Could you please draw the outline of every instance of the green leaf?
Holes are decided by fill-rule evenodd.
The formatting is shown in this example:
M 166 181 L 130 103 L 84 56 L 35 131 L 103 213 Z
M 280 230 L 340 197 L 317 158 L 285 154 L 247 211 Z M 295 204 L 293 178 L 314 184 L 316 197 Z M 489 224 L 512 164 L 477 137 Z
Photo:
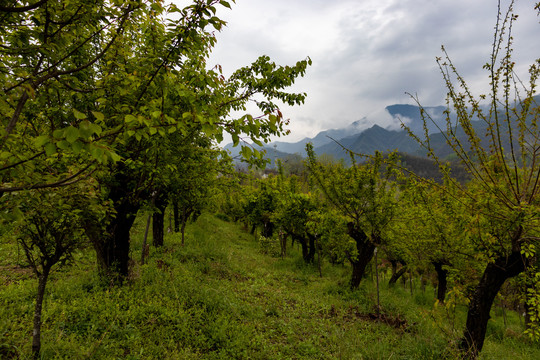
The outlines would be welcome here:
M 129 114 L 125 116 L 125 122 L 127 123 L 131 123 L 137 121 L 137 118 L 134 116 L 130 114 Z
M 73 109 L 73 113 L 76 119 L 82 120 L 87 118 L 86 114 L 85 114 L 81 112 L 76 109 Z
M 80 153 L 83 147 L 83 144 L 79 141 L 76 141 L 71 144 L 72 149 L 73 153 L 77 155 L 78 154 Z
M 114 162 L 117 162 L 121 160 L 122 159 L 121 156 L 116 153 L 112 151 L 111 150 L 108 154 L 110 159 Z
M 70 142 L 66 141 L 67 140 L 64 140 L 57 142 L 56 146 L 60 149 L 65 150 L 67 150 L 71 148 Z
M 97 124 L 93 123 L 90 123 L 89 128 L 94 133 L 98 136 L 100 136 L 102 132 L 103 131 L 101 126 Z
M 103 121 L 105 117 L 103 113 L 95 111 L 91 111 L 92 113 L 98 121 Z
M 231 9 L 231 5 L 226 1 L 222 0 L 220 1 L 220 5 L 221 5 L 227 8 Z
M 50 142 L 46 144 L 44 148 L 47 156 L 50 156 L 56 153 L 56 145 L 54 143 Z
M 44 145 L 48 142 L 49 142 L 49 136 L 47 135 L 41 135 L 34 139 L 34 142 L 37 147 L 40 147 Z
M 74 142 L 79 138 L 80 134 L 78 129 L 72 126 L 69 126 L 65 131 L 65 135 L 66 139 L 69 143 L 73 143 Z
M 63 137 L 64 137 L 64 130 L 62 129 L 56 129 L 58 130 L 54 130 L 53 135 L 54 138 L 59 139 Z

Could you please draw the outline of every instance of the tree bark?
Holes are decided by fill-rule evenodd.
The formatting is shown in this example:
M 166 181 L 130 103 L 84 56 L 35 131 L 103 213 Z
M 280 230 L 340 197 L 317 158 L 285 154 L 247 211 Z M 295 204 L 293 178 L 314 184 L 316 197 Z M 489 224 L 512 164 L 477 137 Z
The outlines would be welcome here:
M 41 274 L 38 277 L 38 289 L 36 297 L 36 301 L 34 314 L 33 325 L 32 348 L 33 359 L 39 359 L 39 356 L 41 348 L 41 336 L 42 314 L 42 308 L 45 291 L 48 278 L 50 271 L 50 267 L 44 267 Z
M 310 262 L 314 262 L 315 258 L 316 250 L 316 238 L 314 235 L 308 234 L 307 237 L 308 237 L 309 245 L 308 257 L 310 261 Z
M 185 242 L 185 230 L 187 222 L 188 221 L 183 221 L 181 225 L 181 246 L 184 246 Z
M 180 223 L 179 208 L 178 203 L 177 201 L 173 201 L 173 208 L 174 226 L 174 232 L 177 233 L 180 231 Z
M 261 231 L 261 235 L 267 238 L 271 238 L 273 235 L 274 228 L 274 224 L 270 221 L 264 221 L 262 225 L 263 225 Z
M 144 265 L 145 257 L 145 256 L 149 255 L 147 253 L 149 248 L 147 244 L 148 234 L 151 221 L 152 218 L 151 215 L 148 215 L 147 221 L 145 229 L 145 234 L 143 240 L 141 255 L 141 265 Z
M 367 266 L 373 257 L 375 248 L 375 245 L 367 236 L 364 231 L 357 229 L 352 223 L 348 223 L 348 233 L 355 241 L 358 255 L 355 258 L 349 257 L 352 267 L 352 275 L 350 285 L 352 289 L 358 288 L 364 274 Z
M 130 231 L 140 207 L 140 203 L 137 199 L 133 199 L 133 192 L 127 184 L 127 181 L 123 182 L 120 176 L 114 186 L 110 185 L 109 199 L 112 201 L 114 209 L 114 215 L 111 216 L 104 233 L 100 230 L 101 226 L 86 226 L 87 234 L 91 240 L 96 251 L 96 255 L 99 272 L 103 276 L 110 277 L 110 280 L 122 282 L 129 274 Z
M 155 198 L 155 206 L 157 211 L 153 213 L 152 217 L 153 245 L 156 247 L 160 247 L 164 245 L 164 230 L 165 216 L 165 212 L 167 205 L 167 198 L 164 193 L 159 192 Z
M 315 249 L 314 245 L 310 247 L 311 241 L 311 239 L 292 233 L 288 233 L 290 234 L 293 241 L 296 241 L 300 243 L 302 251 L 302 256 L 305 263 L 309 264 L 314 262 Z M 314 242 L 314 237 L 313 239 L 313 244 Z
M 407 269 L 407 268 L 406 264 L 401 262 L 402 266 L 400 270 L 397 270 L 397 266 L 399 261 L 395 260 L 390 260 L 392 267 L 392 275 L 388 283 L 389 286 L 393 286 L 397 281 L 402 276 L 406 273 Z
M 525 265 L 519 250 L 515 250 L 508 256 L 497 258 L 494 262 L 490 262 L 485 269 L 481 279 L 476 288 L 469 305 L 465 331 L 460 343 L 460 347 L 466 357 L 474 360 L 482 349 L 484 341 L 491 308 L 495 298 L 501 287 L 507 279 L 511 278 L 516 276 L 525 270 Z
M 444 262 L 440 261 L 436 262 L 432 262 L 435 268 L 435 270 L 437 274 L 438 283 L 437 292 L 437 298 L 440 303 L 444 303 L 446 293 L 447 289 L 447 279 L 448 271 L 444 269 L 443 270 L 443 265 L 447 265 Z

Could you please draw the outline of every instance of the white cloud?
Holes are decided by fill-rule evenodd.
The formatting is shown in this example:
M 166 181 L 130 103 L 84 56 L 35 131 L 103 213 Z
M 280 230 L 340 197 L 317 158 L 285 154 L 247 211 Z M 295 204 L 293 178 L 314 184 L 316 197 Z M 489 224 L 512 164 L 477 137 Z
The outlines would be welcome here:
M 497 11 L 497 0 L 366 0 L 362 1 L 344 0 L 237 0 L 232 10 L 220 9 L 218 15 L 230 23 L 218 36 L 218 43 L 210 62 L 220 63 L 228 73 L 255 60 L 260 55 L 268 55 L 277 63 L 290 64 L 309 56 L 313 59 L 313 66 L 309 68 L 305 78 L 298 80 L 291 90 L 308 93 L 308 98 L 304 106 L 282 109 L 285 116 L 291 118 L 291 134 L 285 140 L 296 141 L 325 129 L 341 127 L 367 116 L 369 120 L 380 118 L 379 123 L 383 125 L 390 120 L 384 117 L 384 107 L 396 103 L 413 103 L 405 92 L 416 94 L 425 105 L 443 105 L 446 90 L 435 62 L 435 56 L 441 56 L 440 46 L 444 44 L 455 64 L 476 91 L 484 91 L 489 79 L 481 66 L 489 59 Z M 515 8 L 520 17 L 514 28 L 516 58 L 520 75 L 525 79 L 528 66 L 538 55 L 540 40 L 538 36 L 538 18 L 531 2 L 519 0 Z M 501 8 L 505 9 L 509 1 L 504 0 Z

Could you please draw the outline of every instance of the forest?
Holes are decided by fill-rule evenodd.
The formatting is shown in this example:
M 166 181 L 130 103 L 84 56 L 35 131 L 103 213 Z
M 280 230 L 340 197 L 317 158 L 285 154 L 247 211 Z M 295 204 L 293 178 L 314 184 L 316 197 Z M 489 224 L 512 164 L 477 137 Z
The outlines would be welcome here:
M 446 127 L 440 134 L 453 153 L 445 159 L 437 156 L 428 130 L 433 121 L 414 95 L 424 122 L 424 134 L 405 129 L 422 148 L 437 175 L 414 172 L 413 159 L 398 153 L 359 154 L 347 149 L 350 162 L 315 154 L 312 144 L 306 145 L 306 159 L 276 159 L 276 171 L 264 173 L 266 159 L 259 147 L 290 130 L 279 105 L 302 106 L 308 94 L 287 91 L 299 77 L 309 76 L 310 58 L 279 66 L 266 55 L 226 76 L 219 65 L 209 68 L 207 61 L 225 22 L 217 16 L 219 8 L 233 8 L 234 0 L 192 0 L 184 8 L 157 0 L 107 1 L 67 1 L 39 0 L 0 4 L 0 181 L 0 358 L 15 359 L 371 359 L 540 358 L 540 264 L 535 250 L 540 244 L 540 108 L 536 91 L 540 59 L 529 66 L 529 79 L 518 78 L 512 55 L 512 26 L 518 19 L 511 6 L 500 11 L 494 30 L 492 54 L 483 67 L 489 77 L 489 93 L 476 95 L 444 49 L 436 61 L 447 89 Z M 250 168 L 240 171 L 219 144 L 229 136 Z

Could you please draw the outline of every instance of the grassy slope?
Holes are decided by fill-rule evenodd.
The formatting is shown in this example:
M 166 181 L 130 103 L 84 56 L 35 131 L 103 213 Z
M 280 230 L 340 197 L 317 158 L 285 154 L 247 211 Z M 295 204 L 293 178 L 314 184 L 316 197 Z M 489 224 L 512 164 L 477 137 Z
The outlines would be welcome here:
M 189 227 L 186 246 L 181 248 L 179 236 L 174 233 L 165 238 L 166 246 L 158 252 L 152 248 L 148 265 L 133 267 L 133 278 L 124 287 L 109 287 L 96 277 L 92 250 L 79 254 L 75 265 L 55 273 L 49 285 L 44 308 L 43 340 L 43 358 L 88 359 L 349 359 L 431 359 L 454 358 L 450 344 L 461 332 L 464 314 L 463 309 L 458 309 L 454 327 L 441 309 L 433 309 L 433 290 L 423 292 L 416 288 L 413 296 L 401 286 L 389 289 L 382 285 L 381 302 L 385 312 L 408 323 L 404 327 L 395 327 L 365 319 L 362 314 L 372 312 L 376 297 L 374 285 L 368 278 L 357 292 L 347 290 L 348 268 L 324 265 L 322 278 L 315 267 L 303 265 L 295 249 L 286 259 L 277 259 L 260 253 L 257 241 L 234 224 L 230 224 L 205 214 L 197 222 Z M 13 267 L 10 263 L 16 256 L 16 248 L 0 244 L 0 357 L 20 353 L 22 358 L 29 357 L 33 302 L 36 282 L 27 271 Z M 508 316 L 509 329 L 504 328 L 501 316 L 491 322 L 483 355 L 484 359 L 540 359 L 540 349 L 521 339 L 518 317 L 511 312 Z M 143 229 L 142 221 L 136 226 L 133 236 L 133 258 L 138 260 Z

